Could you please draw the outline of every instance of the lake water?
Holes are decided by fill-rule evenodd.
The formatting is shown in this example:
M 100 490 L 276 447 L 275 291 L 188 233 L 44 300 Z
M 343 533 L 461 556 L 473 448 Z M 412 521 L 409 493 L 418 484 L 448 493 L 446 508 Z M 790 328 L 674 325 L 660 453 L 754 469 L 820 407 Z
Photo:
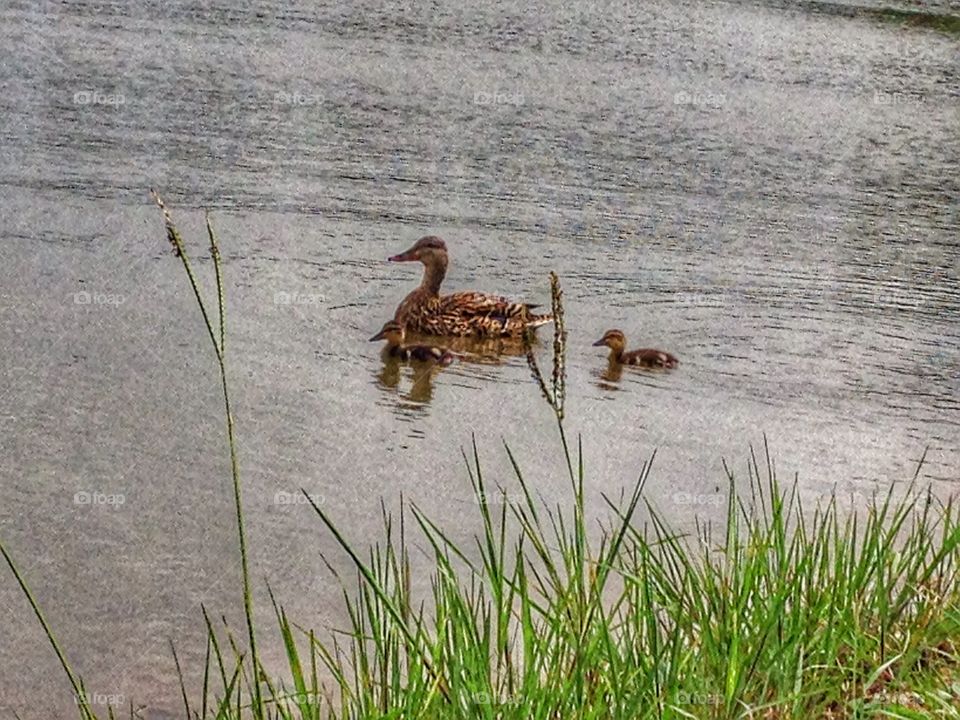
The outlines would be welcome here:
M 145 718 L 181 717 L 169 638 L 196 687 L 204 648 L 200 603 L 239 626 L 239 576 L 218 378 L 205 330 L 147 190 L 162 191 L 211 289 L 202 209 L 210 209 L 225 259 L 229 358 L 258 605 L 267 628 L 266 580 L 294 618 L 321 630 L 342 622 L 340 595 L 319 555 L 343 559 L 308 507 L 290 500 L 305 487 L 361 546 L 380 537 L 380 498 L 395 509 L 402 495 L 461 538 L 478 528 L 461 450 L 475 433 L 488 481 L 515 488 L 501 442 L 511 445 L 532 484 L 552 503 L 569 498 L 554 422 L 521 357 L 455 364 L 429 377 L 384 365 L 369 339 L 419 279 L 419 267 L 385 262 L 425 233 L 445 237 L 452 255 L 446 288 L 483 290 L 549 304 L 549 270 L 563 280 L 569 333 L 567 429 L 582 434 L 591 507 L 620 491 L 658 449 L 646 495 L 680 526 L 720 515 L 724 458 L 742 481 L 750 446 L 761 447 L 766 434 L 782 480 L 798 475 L 804 495 L 815 500 L 835 490 L 855 504 L 911 476 L 926 449 L 921 479 L 947 498 L 960 486 L 960 36 L 925 23 L 884 19 L 879 4 L 724 2 L 515 4 L 442 0 L 419 12 L 405 3 L 15 2 L 0 8 L 0 343 L 2 347 L 0 530 L 100 711 L 111 700 L 142 707 Z M 70 688 L 9 571 L 0 569 L 0 706 L 26 719 L 70 716 Z M 677 371 L 605 377 L 605 352 L 590 345 L 609 327 L 622 327 L 631 345 L 663 347 L 682 360 Z M 932 15 L 960 14 L 955 2 L 892 5 Z M 264 638 L 268 663 L 280 657 Z

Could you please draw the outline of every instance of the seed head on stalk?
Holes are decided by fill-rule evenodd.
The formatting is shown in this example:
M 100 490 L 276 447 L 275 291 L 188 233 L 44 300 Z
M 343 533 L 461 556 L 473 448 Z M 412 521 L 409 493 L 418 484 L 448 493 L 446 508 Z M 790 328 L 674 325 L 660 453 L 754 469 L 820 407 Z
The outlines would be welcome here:
M 567 334 L 565 328 L 562 298 L 562 290 L 557 273 L 550 271 L 552 311 L 554 318 L 553 362 L 552 385 L 554 400 L 554 408 L 558 414 L 558 419 L 563 419 L 565 398 L 565 350 Z
M 165 226 L 168 239 L 173 247 L 176 257 L 183 257 L 184 247 L 183 242 L 174 224 L 169 211 L 161 198 L 155 189 L 151 189 L 150 193 L 156 203 L 161 210 L 164 218 Z
M 542 394 L 561 422 L 564 416 L 565 386 L 565 356 L 566 336 L 562 300 L 562 291 L 557 273 L 550 272 L 552 313 L 554 318 L 553 361 L 550 387 L 548 387 L 537 363 L 533 348 L 534 331 L 527 329 L 523 336 L 526 359 L 532 375 Z

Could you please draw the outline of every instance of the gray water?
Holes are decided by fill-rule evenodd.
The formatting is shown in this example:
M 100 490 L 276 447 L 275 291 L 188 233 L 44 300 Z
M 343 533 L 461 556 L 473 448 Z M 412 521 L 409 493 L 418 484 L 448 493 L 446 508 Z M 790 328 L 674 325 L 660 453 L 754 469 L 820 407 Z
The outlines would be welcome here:
M 209 208 L 225 258 L 229 354 L 258 607 L 268 580 L 290 615 L 322 632 L 343 622 L 339 591 L 319 556 L 343 559 L 308 507 L 286 501 L 305 487 L 361 546 L 380 537 L 379 503 L 414 502 L 461 538 L 476 530 L 475 507 L 460 452 L 475 434 L 489 481 L 516 489 L 501 445 L 505 439 L 547 501 L 567 501 L 554 421 L 519 356 L 458 363 L 431 376 L 384 366 L 370 337 L 419 278 L 419 268 L 384 261 L 427 232 L 444 236 L 452 253 L 447 289 L 477 289 L 548 304 L 548 271 L 563 279 L 569 333 L 567 431 L 582 434 L 592 508 L 630 483 L 656 448 L 647 496 L 681 527 L 720 514 L 724 458 L 743 483 L 749 449 L 768 441 L 782 480 L 798 475 L 804 495 L 814 500 L 835 491 L 856 505 L 912 476 L 925 452 L 920 479 L 946 498 L 960 488 L 960 217 L 960 43 L 956 34 L 867 12 L 884 6 L 769 2 L 583 3 L 518 10 L 512 2 L 439 2 L 420 12 L 403 3 L 56 3 L 12 2 L 0 9 L 0 340 L 2 352 L 0 530 L 97 706 L 134 703 L 149 718 L 171 717 L 180 706 L 168 640 L 174 640 L 192 688 L 199 683 L 203 649 L 201 604 L 240 627 L 238 564 L 218 378 L 204 328 L 147 189 L 162 191 L 211 290 L 202 211 Z M 70 716 L 71 691 L 10 572 L 0 570 L 0 706 L 28 719 Z M 607 376 L 604 352 L 590 345 L 609 327 L 622 327 L 632 345 L 663 347 L 682 359 L 678 371 Z M 955 2 L 918 5 L 930 14 L 960 14 Z M 280 649 L 264 640 L 267 662 L 279 663 Z

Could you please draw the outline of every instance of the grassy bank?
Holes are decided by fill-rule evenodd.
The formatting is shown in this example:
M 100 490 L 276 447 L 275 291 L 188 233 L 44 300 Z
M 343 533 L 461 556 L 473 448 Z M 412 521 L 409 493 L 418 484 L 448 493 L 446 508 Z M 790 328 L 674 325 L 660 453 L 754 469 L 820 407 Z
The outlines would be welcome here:
M 728 493 L 725 527 L 715 536 L 706 527 L 684 537 L 671 528 L 671 519 L 643 501 L 643 485 L 654 470 L 652 457 L 633 486 L 601 508 L 584 507 L 589 471 L 564 429 L 565 343 L 560 285 L 553 277 L 553 303 L 557 315 L 552 372 L 544 378 L 531 351 L 527 356 L 537 386 L 557 419 L 557 451 L 567 459 L 569 495 L 556 506 L 545 506 L 525 480 L 521 461 L 509 454 L 521 492 L 506 493 L 485 481 L 480 452 L 474 445 L 465 457 L 465 477 L 478 497 L 476 525 L 483 530 L 469 546 L 454 544 L 441 525 L 412 506 L 383 511 L 383 538 L 373 547 L 353 547 L 341 533 L 336 519 L 314 504 L 319 519 L 356 567 L 356 576 L 341 578 L 348 627 L 317 633 L 299 628 L 275 600 L 276 627 L 255 628 L 244 534 L 240 474 L 234 461 L 233 474 L 246 625 L 238 635 L 208 619 L 206 666 L 181 670 L 204 687 L 198 697 L 182 691 L 183 715 L 192 718 L 773 718 L 960 717 L 960 529 L 955 508 L 917 487 L 881 496 L 850 514 L 833 501 L 803 508 L 795 484 L 779 484 L 766 447 L 759 458 L 751 452 L 748 476 L 724 478 Z M 225 365 L 222 276 L 214 232 L 209 233 L 218 289 L 216 304 L 204 302 L 182 240 L 166 214 L 168 238 L 190 277 L 220 367 L 231 457 L 236 457 Z M 81 718 L 106 717 L 83 700 L 85 692 L 6 547 L 0 547 L 76 690 Z M 266 678 L 259 665 L 256 642 L 266 632 L 285 645 L 289 666 L 284 678 Z M 414 547 L 430 552 L 430 596 L 414 597 L 410 554 Z M 604 518 L 599 533 L 591 518 Z

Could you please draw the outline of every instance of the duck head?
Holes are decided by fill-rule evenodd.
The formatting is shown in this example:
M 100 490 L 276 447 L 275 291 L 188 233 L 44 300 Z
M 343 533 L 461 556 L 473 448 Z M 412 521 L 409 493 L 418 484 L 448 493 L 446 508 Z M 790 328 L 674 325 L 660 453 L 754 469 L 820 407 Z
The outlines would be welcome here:
M 593 346 L 606 346 L 617 352 L 622 352 L 626 344 L 626 340 L 623 332 L 617 329 L 611 329 L 606 331 L 602 338 L 593 343 Z
M 426 265 L 446 265 L 447 259 L 447 249 L 444 241 L 436 236 L 425 236 L 417 241 L 411 248 L 387 259 L 392 262 L 401 262 L 418 261 Z
M 385 323 L 381 330 L 377 334 L 370 338 L 371 342 L 383 340 L 387 340 L 390 345 L 398 345 L 402 343 L 404 338 L 404 327 L 397 322 L 392 320 Z

